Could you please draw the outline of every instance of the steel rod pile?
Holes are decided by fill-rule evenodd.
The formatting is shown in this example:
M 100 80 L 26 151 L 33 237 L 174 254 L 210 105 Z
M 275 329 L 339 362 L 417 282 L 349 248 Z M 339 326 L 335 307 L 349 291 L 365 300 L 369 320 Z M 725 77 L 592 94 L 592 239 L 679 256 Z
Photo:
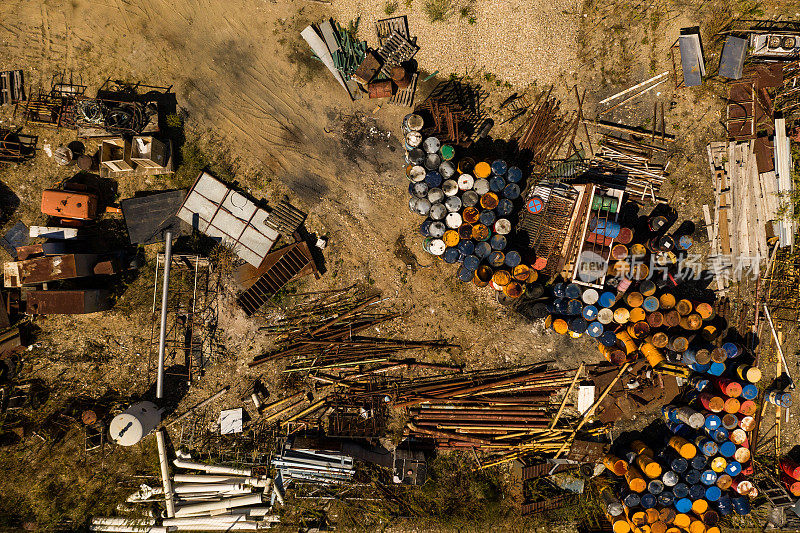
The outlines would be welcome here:
M 626 189 L 629 193 L 642 197 L 658 193 L 667 174 L 667 164 L 659 164 L 654 162 L 654 152 L 661 152 L 665 150 L 633 140 L 627 140 L 605 135 L 601 141 L 600 152 L 595 154 L 595 158 L 604 166 L 609 167 L 627 176 Z
M 353 458 L 333 451 L 322 451 L 298 448 L 292 448 L 287 445 L 282 454 L 273 459 L 272 464 L 279 471 L 282 482 L 285 484 L 293 480 L 304 482 L 311 482 L 325 484 L 337 484 L 351 481 L 355 472 Z
M 563 114 L 560 110 L 560 101 L 556 98 L 551 98 L 552 87 L 547 93 L 540 94 L 525 121 L 512 136 L 518 139 L 519 150 L 530 150 L 532 154 L 531 164 L 534 171 L 549 160 L 554 158 L 564 144 L 570 145 L 573 141 L 581 118 L 577 112 Z

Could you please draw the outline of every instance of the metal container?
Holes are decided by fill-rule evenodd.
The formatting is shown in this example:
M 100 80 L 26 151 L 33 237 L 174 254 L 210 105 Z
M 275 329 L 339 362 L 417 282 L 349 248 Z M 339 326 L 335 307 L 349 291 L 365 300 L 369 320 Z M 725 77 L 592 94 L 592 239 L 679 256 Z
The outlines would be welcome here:
M 491 210 L 483 210 L 480 214 L 479 218 L 479 222 L 487 226 L 493 226 L 496 219 L 495 213 Z
M 425 158 L 424 165 L 426 169 L 432 170 L 436 170 L 440 167 L 441 163 L 441 156 L 437 153 L 428 153 Z
M 454 180 L 448 179 L 443 182 L 441 189 L 447 197 L 452 197 L 457 195 L 459 191 L 458 183 Z M 460 205 L 460 198 L 459 203 Z
M 519 183 L 522 179 L 523 174 L 520 168 L 515 166 L 512 166 L 508 168 L 506 175 L 507 182 L 515 183 Z
M 422 141 L 422 135 L 418 132 L 412 131 L 405 134 L 404 144 L 404 148 L 409 151 L 419 146 Z
M 472 236 L 473 240 L 480 241 L 488 241 L 491 235 L 489 228 L 482 224 L 478 223 L 473 225 L 473 229 Z
M 589 227 L 591 232 L 600 235 L 611 238 L 616 238 L 619 234 L 620 230 L 620 226 L 617 222 L 610 220 L 604 220 L 602 219 L 594 218 L 590 220 Z
M 445 243 L 448 247 L 454 247 L 459 246 L 459 252 L 462 253 L 460 245 L 460 239 L 456 230 L 452 229 L 447 229 L 442 237 Z M 467 253 L 471 253 L 475 246 L 473 246 Z M 464 242 L 471 243 L 471 241 L 466 241 Z
M 467 157 L 459 160 L 457 168 L 459 173 L 473 174 L 474 167 L 476 162 L 471 158 Z
M 462 207 L 462 203 L 461 199 L 457 196 L 449 196 L 444 200 L 444 204 L 448 211 L 453 214 L 459 214 L 457 213 Z M 459 215 L 459 221 L 461 218 Z
M 411 113 L 405 116 L 402 122 L 402 127 L 404 131 L 419 131 L 423 128 L 424 124 L 423 118 L 419 115 Z
M 462 205 L 465 207 L 473 207 L 478 205 L 480 200 L 480 196 L 477 192 L 473 190 L 468 190 L 470 191 L 465 191 L 462 195 Z
M 463 210 L 462 217 L 465 222 L 469 224 L 475 224 L 479 222 L 480 212 L 478 208 L 472 206 L 468 206 Z
M 459 269 L 457 273 L 457 277 L 460 281 L 464 282 L 468 282 L 472 280 L 475 272 L 471 270 L 462 265 Z
M 500 251 L 494 251 L 490 253 L 487 259 L 490 265 L 494 268 L 499 268 L 504 265 L 505 255 Z
M 490 188 L 488 179 L 482 178 L 477 178 L 474 182 L 473 190 L 481 196 L 490 192 Z
M 521 264 L 522 258 L 519 252 L 515 251 L 516 250 L 511 250 L 506 253 L 505 258 L 505 265 L 513 269 Z M 525 281 L 524 279 L 520 281 Z
M 490 191 L 500 195 L 506 185 L 505 181 L 502 177 L 494 176 L 489 179 Z
M 424 250 L 432 255 L 440 256 L 445 252 L 446 246 L 442 239 L 436 239 L 429 237 L 424 240 L 423 245 Z
M 492 249 L 501 251 L 505 249 L 507 245 L 507 240 L 505 236 L 496 234 L 491 237 L 490 242 Z
M 491 173 L 491 168 L 489 164 L 485 162 L 478 162 L 474 168 L 474 174 L 476 177 L 485 179 L 489 177 Z
M 426 174 L 426 170 L 423 166 L 417 165 L 410 165 L 410 169 L 407 171 L 407 175 L 410 181 L 415 182 L 420 182 L 424 181 Z
M 501 176 L 505 175 L 508 169 L 508 164 L 503 160 L 499 159 L 492 162 L 491 166 L 491 170 L 493 174 L 497 176 Z
M 463 263 L 463 267 L 473 273 L 479 267 L 480 263 L 480 258 L 474 255 L 469 254 L 465 256 Z
M 443 178 L 441 174 L 436 170 L 430 170 L 426 172 L 425 178 L 425 182 L 429 188 L 433 188 L 440 187 L 443 182 Z
M 442 238 L 446 231 L 446 227 L 444 223 L 440 221 L 432 221 L 428 229 L 430 236 L 434 238 Z
M 443 220 L 448 213 L 447 209 L 444 205 L 440 203 L 435 203 L 437 204 L 432 204 L 430 209 L 429 216 L 432 220 Z
M 455 154 L 455 150 L 453 146 L 449 145 L 442 145 L 440 148 L 440 153 L 444 161 L 451 161 Z
M 480 205 L 485 209 L 493 209 L 497 207 L 499 202 L 499 198 L 495 193 L 491 192 L 487 192 L 481 196 Z
M 409 202 L 409 207 L 411 211 L 422 216 L 427 216 L 429 213 L 431 207 L 431 203 L 425 198 L 420 198 L 412 197 Z
M 460 254 L 457 248 L 453 247 L 447 247 L 443 254 L 443 259 L 445 262 L 450 264 L 457 263 L 460 257 Z
M 426 153 L 431 154 L 436 154 L 439 152 L 441 144 L 438 138 L 434 137 L 427 137 L 424 142 L 422 146 Z
M 455 229 L 459 228 L 462 224 L 462 219 L 461 215 L 457 212 L 451 212 L 446 215 L 445 219 L 445 223 L 448 228 Z
M 427 195 L 428 200 L 433 204 L 442 202 L 445 196 L 443 190 L 435 187 L 436 188 L 430 188 Z
M 459 189 L 463 191 L 468 191 L 472 189 L 475 182 L 473 177 L 469 174 L 460 174 L 457 181 Z
M 493 228 L 495 233 L 501 235 L 507 235 L 511 232 L 512 226 L 511 228 L 511 223 L 508 219 L 500 218 L 494 222 Z
M 510 183 L 505 186 L 502 191 L 503 197 L 510 200 L 518 199 L 521 193 L 520 188 L 516 183 Z
M 439 171 L 445 179 L 453 178 L 456 174 L 456 168 L 451 162 L 447 161 L 442 161 L 439 167 Z
M 487 242 L 476 242 L 475 245 L 475 252 L 474 252 L 476 256 L 482 259 L 487 258 L 492 252 L 490 244 Z

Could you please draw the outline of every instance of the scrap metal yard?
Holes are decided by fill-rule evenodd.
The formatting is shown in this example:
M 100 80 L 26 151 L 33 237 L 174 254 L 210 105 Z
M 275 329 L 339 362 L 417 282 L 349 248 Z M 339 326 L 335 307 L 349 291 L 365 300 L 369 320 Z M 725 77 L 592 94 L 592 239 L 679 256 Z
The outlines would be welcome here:
M 0 530 L 14 531 L 178 532 L 183 531 L 552 531 L 664 533 L 742 531 L 800 531 L 800 451 L 794 381 L 800 373 L 800 205 L 798 189 L 800 126 L 800 3 L 740 0 L 511 2 L 498 0 L 229 0 L 8 0 L 0 4 L 0 442 Z

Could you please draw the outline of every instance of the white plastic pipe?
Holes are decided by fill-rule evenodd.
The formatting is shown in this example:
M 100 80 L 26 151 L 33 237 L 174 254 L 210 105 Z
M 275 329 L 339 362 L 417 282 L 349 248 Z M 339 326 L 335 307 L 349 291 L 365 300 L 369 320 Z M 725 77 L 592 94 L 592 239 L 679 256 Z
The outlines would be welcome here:
M 173 463 L 176 467 L 203 471 L 210 474 L 226 474 L 236 476 L 252 477 L 252 470 L 248 468 L 236 468 L 218 465 L 213 465 L 198 463 L 180 458 L 176 458 Z
M 111 526 L 115 525 L 130 526 L 150 526 L 155 524 L 155 518 L 144 518 L 140 519 L 132 518 L 110 517 L 96 517 L 91 520 L 91 525 L 106 525 Z
M 156 526 L 117 526 L 95 525 L 89 526 L 89 531 L 101 533 L 167 533 L 170 531 L 174 531 L 175 529 L 170 527 Z
M 161 314 L 160 319 L 160 327 L 158 357 L 158 368 L 156 390 L 156 396 L 159 400 L 163 398 L 163 386 L 164 368 L 166 337 L 166 330 L 168 303 L 168 294 L 170 271 L 172 255 L 172 232 L 168 230 L 165 234 L 165 246 L 164 261 Z
M 176 531 L 255 531 L 269 527 L 260 524 L 256 522 L 241 522 L 239 523 L 225 523 L 216 525 L 203 523 L 181 525 L 179 526 L 168 526 L 175 528 Z
M 241 483 L 252 484 L 252 482 L 255 478 L 240 476 L 240 477 L 229 475 L 213 475 L 191 474 L 175 474 L 173 477 L 173 481 L 177 483 Z
M 170 475 L 168 460 L 165 441 L 164 429 L 158 429 L 156 433 L 163 490 L 165 497 L 167 517 L 175 517 L 175 506 L 174 497 Z M 172 236 L 168 232 L 168 237 Z
M 175 511 L 175 517 L 180 517 L 199 512 L 211 511 L 227 509 L 252 505 L 257 505 L 263 503 L 261 494 L 254 494 L 250 495 L 224 499 L 217 502 L 212 502 L 189 505 L 181 507 Z
M 218 524 L 229 524 L 248 521 L 247 517 L 243 515 L 222 515 L 224 516 L 211 517 L 207 516 L 201 517 L 183 517 L 167 519 L 163 519 L 163 525 L 168 526 L 190 525 L 199 523 Z
M 225 492 L 249 490 L 243 484 L 229 483 L 196 483 L 192 484 L 189 483 L 185 484 L 175 484 L 173 489 L 176 494 L 189 493 L 220 492 Z

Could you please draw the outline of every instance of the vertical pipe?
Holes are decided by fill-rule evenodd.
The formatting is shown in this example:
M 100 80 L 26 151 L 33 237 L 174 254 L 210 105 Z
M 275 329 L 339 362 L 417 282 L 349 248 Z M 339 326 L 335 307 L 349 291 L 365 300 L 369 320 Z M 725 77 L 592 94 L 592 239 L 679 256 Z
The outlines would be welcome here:
M 169 469 L 165 440 L 164 429 L 157 429 L 156 434 L 162 481 L 166 504 L 166 512 L 168 518 L 175 518 L 175 505 Z
M 172 232 L 168 230 L 165 234 L 165 242 L 164 265 L 163 282 L 159 340 L 158 363 L 158 369 L 156 389 L 156 397 L 159 399 L 163 398 L 163 384 L 166 332 L 168 296 L 168 288 L 170 272 L 172 252 Z

